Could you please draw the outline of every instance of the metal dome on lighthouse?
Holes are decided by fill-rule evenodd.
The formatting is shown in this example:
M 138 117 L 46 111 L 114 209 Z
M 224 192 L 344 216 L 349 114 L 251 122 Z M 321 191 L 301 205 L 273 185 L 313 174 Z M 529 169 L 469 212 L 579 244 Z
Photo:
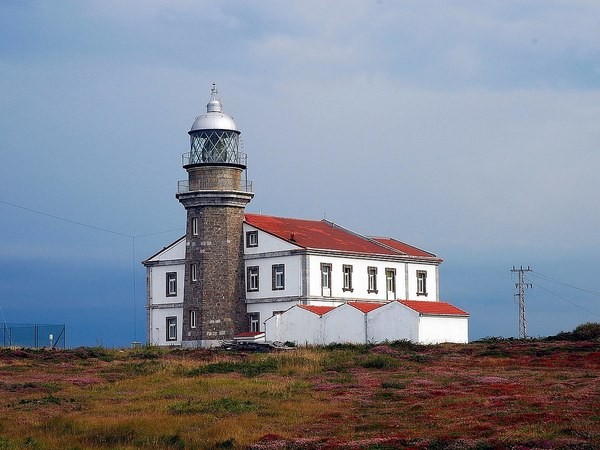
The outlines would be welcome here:
M 215 83 L 212 83 L 211 98 L 207 105 L 207 112 L 196 118 L 189 132 L 190 138 L 190 152 L 183 155 L 183 163 L 184 167 L 196 165 L 233 165 L 245 168 L 246 164 L 246 155 L 239 150 L 240 144 L 240 132 L 232 117 L 223 112 L 223 105 L 221 100 L 217 97 L 218 91 Z

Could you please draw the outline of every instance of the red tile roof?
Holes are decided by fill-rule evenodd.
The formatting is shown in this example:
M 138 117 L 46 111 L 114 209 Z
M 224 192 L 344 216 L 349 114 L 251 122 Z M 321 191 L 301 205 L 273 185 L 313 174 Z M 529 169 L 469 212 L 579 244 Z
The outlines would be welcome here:
M 349 305 L 354 307 L 364 313 L 367 313 L 371 311 L 384 305 L 384 303 L 364 302 L 347 302 Z
M 438 259 L 434 255 L 403 243 L 389 239 L 384 242 L 377 241 L 358 234 L 326 220 L 319 221 L 278 217 L 255 214 L 245 214 L 246 223 L 286 241 L 303 248 L 332 250 L 348 252 L 387 255 L 405 255 L 432 258 Z
M 336 307 L 328 306 L 304 305 L 298 305 L 299 307 L 318 315 L 321 316 L 334 309 Z
M 435 255 L 431 253 L 410 245 L 396 240 L 392 238 L 373 237 L 372 239 L 382 244 L 393 248 L 405 254 L 412 256 L 435 257 Z
M 422 314 L 433 315 L 444 315 L 465 316 L 469 316 L 468 313 L 446 302 L 434 301 L 425 301 L 403 300 L 399 300 L 400 303 Z

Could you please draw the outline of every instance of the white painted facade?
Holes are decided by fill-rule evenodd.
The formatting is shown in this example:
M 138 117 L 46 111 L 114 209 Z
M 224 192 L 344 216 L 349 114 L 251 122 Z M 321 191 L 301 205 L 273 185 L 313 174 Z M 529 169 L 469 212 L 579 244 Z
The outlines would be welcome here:
M 245 247 L 245 273 L 247 278 L 249 268 L 258 268 L 258 290 L 246 291 L 247 312 L 260 314 L 260 331 L 264 331 L 264 321 L 277 312 L 285 311 L 296 304 L 304 304 L 328 306 L 338 306 L 353 300 L 380 302 L 402 299 L 420 299 L 434 301 L 439 300 L 439 282 L 438 269 L 439 261 L 417 261 L 415 257 L 374 255 L 307 249 L 292 244 L 245 223 L 243 233 L 256 232 L 258 243 L 256 247 Z M 285 268 L 285 289 L 275 289 L 272 282 L 273 266 L 282 264 Z M 328 290 L 322 286 L 321 268 L 323 264 L 331 266 L 331 286 Z M 420 295 L 417 290 L 417 272 L 426 272 L 426 293 Z M 344 289 L 344 266 L 351 268 L 351 289 Z M 375 270 L 376 289 L 369 291 L 369 270 Z M 394 290 L 388 291 L 387 274 L 391 271 L 394 275 Z
M 185 272 L 185 239 L 181 238 L 144 262 L 147 272 L 147 307 L 148 341 L 151 345 L 166 346 L 181 344 L 182 336 L 183 312 L 183 287 Z M 175 292 L 169 290 L 169 278 L 175 273 Z
M 424 302 L 439 302 L 439 267 L 440 259 L 436 257 L 363 253 L 302 247 L 244 222 L 244 279 L 246 290 L 245 302 L 251 331 L 265 331 L 267 341 L 290 341 L 302 345 L 324 345 L 332 343 L 372 343 L 406 339 L 417 343 L 468 342 L 468 316 L 423 315 L 395 300 L 420 300 Z M 185 273 L 185 238 L 181 238 L 144 262 L 147 268 L 148 292 L 148 341 L 153 345 L 165 346 L 181 344 L 181 332 L 183 321 L 183 285 Z M 299 305 L 336 307 L 330 311 L 320 315 L 300 307 Z M 366 313 L 346 302 L 358 302 L 382 305 Z M 176 293 L 169 295 L 168 277 L 176 275 Z M 329 268 L 329 288 L 324 287 L 323 266 Z M 248 245 L 248 233 L 255 233 L 252 245 Z M 275 268 L 283 269 L 283 274 L 276 280 Z M 252 285 L 249 279 L 251 270 L 255 278 Z M 173 319 L 176 323 L 176 336 L 173 332 Z M 387 279 L 393 276 L 393 283 Z M 350 281 L 347 274 L 351 270 Z

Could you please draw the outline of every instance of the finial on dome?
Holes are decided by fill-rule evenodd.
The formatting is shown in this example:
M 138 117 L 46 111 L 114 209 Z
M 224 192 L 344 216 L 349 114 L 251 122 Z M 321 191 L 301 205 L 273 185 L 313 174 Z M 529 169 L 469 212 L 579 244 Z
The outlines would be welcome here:
M 222 111 L 222 102 L 217 97 L 218 91 L 216 85 L 213 81 L 211 91 L 211 98 L 208 104 L 207 105 L 207 112 L 217 112 L 221 113 Z

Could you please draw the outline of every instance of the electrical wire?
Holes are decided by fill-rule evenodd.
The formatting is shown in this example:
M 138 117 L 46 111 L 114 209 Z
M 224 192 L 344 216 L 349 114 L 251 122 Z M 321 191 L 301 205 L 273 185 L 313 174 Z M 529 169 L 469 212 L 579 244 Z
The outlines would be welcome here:
M 536 274 L 536 275 L 541 277 L 548 281 L 561 285 L 575 289 L 584 292 L 597 296 L 600 296 L 600 292 L 581 288 L 561 281 L 552 278 L 548 276 L 532 270 L 532 273 Z
M 132 240 L 132 262 L 133 284 L 133 310 L 134 332 L 134 342 L 137 342 L 137 330 L 136 297 L 136 287 L 135 274 L 136 262 L 135 239 L 145 237 L 152 236 L 182 230 L 184 228 L 179 228 L 139 235 L 131 235 L 77 221 L 51 214 L 6 201 L 0 199 L 0 203 L 33 213 L 54 219 L 80 226 L 111 234 L 129 238 Z M 2 309 L 0 308 L 4 322 L 6 323 Z
M 542 286 L 537 283 L 533 282 L 532 284 L 537 287 L 552 295 L 553 295 L 562 300 L 587 312 L 588 313 L 593 315 L 597 317 L 600 317 L 600 315 L 581 306 L 549 290 Z
M 140 235 L 132 235 L 96 226 L 73 220 L 26 207 L 13 203 L 2 200 L 0 200 L 0 203 L 37 214 L 41 215 L 73 224 L 81 226 L 112 234 L 130 238 L 138 238 L 152 236 L 176 231 L 183 230 L 183 228 L 179 228 L 156 232 Z

